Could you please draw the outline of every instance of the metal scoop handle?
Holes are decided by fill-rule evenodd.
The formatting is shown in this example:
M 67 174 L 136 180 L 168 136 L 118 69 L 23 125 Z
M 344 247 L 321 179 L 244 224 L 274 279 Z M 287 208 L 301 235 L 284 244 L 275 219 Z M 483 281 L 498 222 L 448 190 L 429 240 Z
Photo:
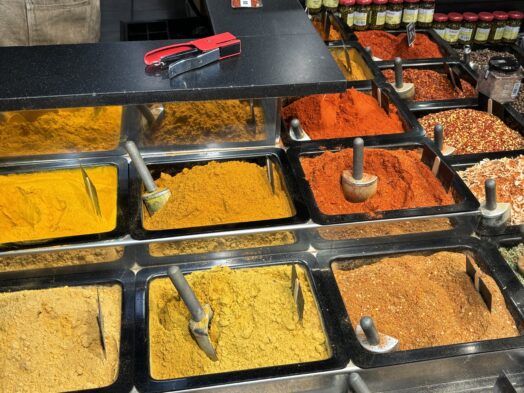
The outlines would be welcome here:
M 491 211 L 496 210 L 497 206 L 496 183 L 494 179 L 487 179 L 485 182 L 485 191 L 486 209 Z
M 443 147 L 443 127 L 441 124 L 437 124 L 434 128 L 434 141 L 435 145 L 439 151 L 442 151 Z
M 361 318 L 360 323 L 361 327 L 365 334 L 368 341 L 371 345 L 378 345 L 380 341 L 380 337 L 378 331 L 375 326 L 372 318 L 367 316 Z
M 198 322 L 202 320 L 205 316 L 203 309 L 180 269 L 178 266 L 173 266 L 168 269 L 168 275 L 191 314 L 194 321 Z
M 404 86 L 403 75 L 403 63 L 401 58 L 397 56 L 394 60 L 395 83 L 395 87 L 398 89 L 402 88 Z
M 353 169 L 352 171 L 354 180 L 361 180 L 363 177 L 363 161 L 364 159 L 363 154 L 364 146 L 364 142 L 362 138 L 355 138 L 353 145 Z
M 358 373 L 351 373 L 349 376 L 349 383 L 351 390 L 355 393 L 371 393 L 371 392 L 364 381 Z
M 152 192 L 156 191 L 157 187 L 138 149 L 136 145 L 133 141 L 128 141 L 125 143 L 125 147 L 133 162 L 143 182 L 145 187 L 148 192 Z

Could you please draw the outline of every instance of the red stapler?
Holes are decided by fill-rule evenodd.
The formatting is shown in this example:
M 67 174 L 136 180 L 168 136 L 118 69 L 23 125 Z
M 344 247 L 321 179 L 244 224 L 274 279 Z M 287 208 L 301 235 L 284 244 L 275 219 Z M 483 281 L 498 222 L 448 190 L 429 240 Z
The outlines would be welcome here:
M 214 62 L 233 56 L 239 55 L 241 51 L 241 44 L 240 40 L 230 33 L 226 32 L 212 36 L 183 43 L 171 45 L 155 49 L 144 54 L 144 61 L 147 66 L 150 66 L 163 68 L 168 67 L 168 72 L 170 79 L 185 72 L 202 67 Z

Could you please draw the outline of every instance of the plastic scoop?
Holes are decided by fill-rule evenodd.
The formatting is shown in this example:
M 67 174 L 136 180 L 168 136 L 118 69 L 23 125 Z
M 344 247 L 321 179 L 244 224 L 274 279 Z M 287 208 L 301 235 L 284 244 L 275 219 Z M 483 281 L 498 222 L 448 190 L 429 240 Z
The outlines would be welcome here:
M 268 181 L 269 183 L 273 194 L 275 194 L 275 189 L 274 176 L 272 162 L 270 158 L 268 157 L 266 157 L 266 170 Z
M 173 266 L 168 269 L 168 275 L 183 301 L 191 314 L 191 318 L 189 322 L 189 328 L 192 335 L 200 348 L 211 360 L 216 361 L 218 360 L 215 349 L 209 336 L 209 326 L 213 316 L 213 312 L 210 305 L 206 304 L 202 306 L 195 295 L 178 266 Z
M 444 145 L 443 141 L 444 139 L 443 130 L 444 132 L 443 127 L 441 124 L 437 124 L 434 128 L 434 142 L 435 146 L 444 156 L 448 156 L 452 155 L 455 151 L 456 150 L 455 148 L 448 145 Z
M 256 120 L 254 108 L 254 104 L 253 99 L 249 99 L 250 113 L 250 117 L 247 121 L 247 131 L 254 135 L 256 135 Z
M 171 191 L 167 188 L 158 188 L 155 183 L 136 145 L 133 141 L 126 141 L 125 146 L 144 184 L 146 191 L 142 196 L 145 205 L 150 215 L 154 215 L 158 211 L 165 205 L 171 196 Z
M 102 215 L 96 188 L 94 184 L 81 164 L 80 163 L 80 167 L 85 187 L 88 196 L 93 206 L 93 208 L 98 217 L 101 217 Z
M 359 325 L 357 325 L 356 332 L 357 337 L 363 347 L 371 352 L 380 353 L 387 353 L 395 351 L 398 347 L 399 342 L 396 338 L 378 332 L 372 318 L 368 316 L 365 316 L 361 318 Z
M 402 99 L 413 99 L 415 92 L 415 85 L 412 83 L 404 83 L 403 76 L 403 63 L 401 57 L 396 57 L 394 61 L 395 82 L 391 84 Z
M 349 385 L 353 393 L 371 393 L 365 382 L 359 374 L 354 372 L 349 374 Z
M 150 131 L 154 131 L 159 129 L 165 118 L 165 110 L 163 106 L 159 104 L 152 108 L 146 105 L 138 105 L 137 107 L 146 120 Z
M 311 139 L 303 129 L 298 118 L 293 118 L 290 123 L 290 127 L 289 132 L 290 136 L 293 140 L 302 141 L 307 141 L 311 140 Z
M 104 324 L 102 308 L 100 300 L 98 288 L 97 289 L 97 322 L 101 344 L 102 349 L 104 354 L 104 357 L 107 358 L 106 348 L 105 341 Z
M 353 165 L 352 172 L 345 170 L 342 173 L 341 179 L 342 189 L 345 197 L 348 201 L 356 203 L 365 201 L 374 195 L 377 190 L 378 178 L 374 175 L 363 173 L 364 149 L 364 141 L 360 138 L 355 138 L 353 145 Z
M 485 201 L 481 204 L 480 208 L 482 216 L 482 227 L 493 228 L 503 227 L 509 220 L 511 216 L 511 204 L 507 203 L 498 203 L 496 193 L 496 181 L 493 179 L 487 179 L 485 182 Z

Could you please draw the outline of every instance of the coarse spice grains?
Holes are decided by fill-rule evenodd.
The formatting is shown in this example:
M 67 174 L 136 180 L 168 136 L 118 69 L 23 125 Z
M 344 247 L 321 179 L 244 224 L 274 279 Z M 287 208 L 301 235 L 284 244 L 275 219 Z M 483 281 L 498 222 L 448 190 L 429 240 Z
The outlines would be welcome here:
M 504 51 L 497 51 L 489 49 L 482 49 L 480 50 L 472 50 L 470 54 L 470 62 L 475 63 L 479 68 L 485 69 L 488 67 L 488 63 L 491 57 L 498 56 L 509 57 L 514 59 L 518 61 L 514 55 L 510 52 Z M 463 58 L 464 51 L 461 47 L 460 49 L 456 49 L 459 54 L 461 59 Z
M 0 381 L 2 392 L 39 393 L 73 391 L 106 387 L 114 382 L 118 374 L 120 346 L 122 291 L 120 285 L 104 286 L 65 287 L 0 293 L 0 347 L 2 351 L 0 358 Z M 103 315 L 106 352 L 105 357 L 101 344 L 97 319 L 98 312 L 97 301 L 98 290 Z
M 511 203 L 511 225 L 524 224 L 524 155 L 514 158 L 505 158 L 493 160 L 485 159 L 479 163 L 458 173 L 479 201 L 485 201 L 485 180 L 491 178 L 496 180 L 497 200 L 500 202 Z
M 372 95 L 361 92 L 355 89 L 349 89 L 342 93 L 307 96 L 297 100 L 282 109 L 282 116 L 288 124 L 294 116 L 299 119 L 305 131 L 313 140 L 389 134 L 395 134 L 404 132 L 404 128 L 401 120 L 397 113 L 397 109 L 394 105 L 390 105 L 390 111 L 388 115 Z
M 474 87 L 467 81 L 461 79 L 461 85 L 463 90 L 455 89 L 452 84 L 447 75 L 433 70 L 410 68 L 403 69 L 403 78 L 405 83 L 415 83 L 415 94 L 414 101 L 444 100 L 476 97 L 477 93 Z M 388 69 L 382 72 L 390 83 L 394 83 L 395 79 L 394 70 Z
M 407 350 L 519 336 L 515 322 L 507 308 L 502 293 L 493 279 L 476 267 L 492 295 L 492 308 L 491 313 L 475 288 L 472 281 L 466 272 L 466 255 L 455 252 L 438 252 L 430 255 L 404 255 L 372 260 L 376 263 L 366 264 L 367 260 L 344 262 L 336 262 L 332 268 L 343 300 L 354 328 L 363 316 L 369 316 L 373 318 L 379 332 L 398 338 L 400 350 Z
M 454 109 L 450 110 L 429 114 L 418 120 L 425 130 L 428 138 L 433 139 L 433 132 L 434 128 L 437 124 L 441 124 L 444 129 L 444 143 L 455 148 L 455 154 L 471 154 L 488 152 L 509 151 L 513 150 L 524 149 L 524 137 L 517 131 L 510 128 L 499 118 L 486 112 L 470 109 Z
M 455 203 L 451 191 L 446 191 L 437 178 L 432 174 L 431 169 L 421 161 L 421 151 L 413 150 L 387 150 L 374 148 L 365 150 L 364 157 L 364 172 L 378 176 L 378 185 L 376 194 L 366 201 L 361 203 L 352 203 L 345 199 L 340 182 L 340 177 L 343 170 L 351 170 L 353 163 L 353 149 L 346 149 L 336 152 L 327 151 L 313 158 L 302 158 L 301 162 L 306 178 L 313 193 L 316 202 L 321 212 L 328 215 L 366 213 L 376 217 L 376 212 L 424 207 L 451 205 Z
M 291 287 L 291 264 L 266 267 L 232 269 L 228 267 L 215 267 L 211 270 L 197 271 L 185 276 L 201 304 L 209 304 L 214 314 L 210 328 L 210 338 L 216 350 L 218 361 L 213 362 L 201 351 L 188 330 L 190 314 L 170 280 L 166 278 L 153 279 L 149 285 L 149 320 L 151 377 L 160 380 L 202 375 L 321 360 L 330 356 L 318 309 L 304 269 L 296 264 L 305 302 L 303 321 L 299 321 Z
M 519 272 L 517 264 L 520 258 L 524 257 L 524 242 L 512 248 L 508 248 L 502 247 L 499 250 L 506 261 L 515 273 L 520 282 L 524 285 L 524 276 Z

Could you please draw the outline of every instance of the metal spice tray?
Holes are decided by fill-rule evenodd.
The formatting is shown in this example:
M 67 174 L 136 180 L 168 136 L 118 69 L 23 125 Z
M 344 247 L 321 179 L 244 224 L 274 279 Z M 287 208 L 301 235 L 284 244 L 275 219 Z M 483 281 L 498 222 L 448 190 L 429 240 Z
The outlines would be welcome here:
M 266 162 L 266 157 L 270 158 L 275 168 L 281 176 L 282 183 L 287 192 L 289 202 L 294 212 L 293 217 L 246 222 L 176 229 L 154 230 L 146 230 L 143 226 L 143 218 L 144 208 L 141 197 L 142 187 L 142 182 L 139 178 L 134 165 L 130 164 L 130 230 L 131 236 L 138 240 L 162 238 L 241 229 L 262 228 L 284 225 L 304 223 L 309 219 L 306 207 L 302 203 L 295 184 L 287 157 L 282 149 L 271 148 L 260 150 L 225 151 L 190 154 L 173 157 L 153 157 L 144 159 L 154 179 L 158 178 L 161 172 L 166 172 L 172 175 L 176 174 L 187 168 L 206 164 L 212 161 L 222 162 L 227 161 L 244 161 L 258 164 L 264 167 Z
M 416 30 L 417 34 L 424 34 L 438 45 L 444 56 L 437 58 L 406 59 L 403 59 L 403 64 L 408 65 L 438 63 L 442 63 L 443 61 L 450 62 L 448 61 L 458 60 L 456 51 L 432 29 L 418 28 Z M 394 60 L 376 60 L 376 62 L 379 67 L 384 66 L 392 67 L 394 64 Z M 406 29 L 401 29 L 399 30 L 380 30 L 394 35 L 398 35 L 402 33 L 406 33 Z M 362 47 L 362 43 L 359 42 Z
M 367 144 L 373 141 L 380 140 L 385 137 L 389 137 L 392 140 L 403 140 L 418 136 L 423 135 L 423 130 L 416 118 L 410 111 L 391 86 L 384 82 L 379 85 L 374 81 L 370 81 L 371 87 L 359 86 L 352 86 L 348 80 L 347 88 L 354 88 L 359 91 L 373 95 L 384 109 L 388 107 L 387 113 L 389 110 L 389 104 L 394 105 L 397 109 L 397 113 L 402 123 L 405 130 L 403 133 L 393 134 L 387 134 L 371 136 L 360 136 Z M 288 147 L 301 146 L 313 143 L 328 143 L 332 141 L 349 141 L 359 136 L 330 139 L 321 139 L 310 141 L 299 141 L 292 138 L 289 133 L 289 127 L 284 118 L 281 118 L 281 137 L 284 145 Z M 283 107 L 302 97 L 290 98 L 284 101 L 282 107 Z
M 520 64 L 524 66 L 524 49 L 515 44 L 503 43 L 496 43 L 478 44 L 472 43 L 468 45 L 471 47 L 472 52 L 484 49 L 487 49 L 500 52 L 509 52 L 514 55 Z M 466 45 L 459 44 L 451 45 L 451 49 L 454 56 L 458 58 L 463 62 L 463 59 L 457 51 L 456 48 L 462 48 Z M 477 70 L 473 70 L 467 63 L 466 66 L 474 75 L 477 75 Z
M 417 111 L 417 110 L 442 109 L 451 109 L 463 107 L 468 107 L 478 105 L 478 98 L 460 98 L 458 99 L 423 101 L 405 100 L 404 102 L 410 110 Z M 470 83 L 475 88 L 477 83 L 475 75 L 470 68 L 459 62 L 455 61 L 452 61 L 447 63 L 454 72 L 462 79 Z M 404 68 L 427 69 L 444 73 L 444 63 L 437 64 L 435 63 L 418 63 L 406 65 Z M 394 68 L 391 66 L 382 64 L 379 66 L 381 70 L 390 69 Z
M 440 162 L 436 176 L 446 190 L 452 190 L 456 203 L 448 206 L 439 206 L 375 212 L 380 213 L 380 217 L 372 217 L 367 213 L 362 213 L 331 215 L 322 213 L 317 204 L 313 193 L 306 178 L 301 163 L 301 158 L 309 158 L 318 156 L 327 151 L 335 152 L 352 148 L 352 142 L 345 140 L 336 140 L 321 144 L 311 143 L 289 149 L 288 153 L 292 167 L 298 182 L 300 193 L 306 204 L 314 222 L 323 225 L 350 223 L 357 223 L 364 224 L 368 222 L 380 220 L 432 218 L 437 215 L 447 215 L 456 225 L 462 221 L 467 225 L 473 218 L 478 217 L 479 203 L 457 174 L 447 163 L 442 155 L 434 150 L 432 144 L 422 138 L 399 142 L 386 138 L 382 138 L 378 140 L 369 140 L 366 144 L 367 148 L 378 148 L 390 150 L 414 150 L 419 149 L 423 152 L 421 161 L 431 169 L 437 157 Z
M 233 268 L 244 268 L 263 267 L 295 263 L 305 267 L 313 296 L 316 300 L 319 316 L 323 324 L 324 331 L 331 355 L 329 359 L 324 360 L 236 371 L 167 380 L 154 380 L 150 374 L 149 347 L 149 284 L 153 279 L 167 276 L 168 266 L 142 269 L 137 275 L 136 282 L 136 341 L 137 345 L 136 356 L 136 377 L 135 384 L 139 392 L 155 392 L 202 388 L 208 386 L 235 383 L 288 376 L 314 372 L 341 369 L 347 365 L 349 357 L 343 349 L 343 341 L 336 324 L 328 323 L 329 316 L 332 311 L 326 303 L 323 292 L 318 289 L 311 270 L 316 264 L 316 259 L 309 253 L 295 253 L 289 255 L 242 258 L 227 260 L 203 261 L 179 265 L 184 273 L 209 269 L 215 266 L 224 265 Z
M 140 114 L 136 107 L 130 105 L 122 107 L 121 127 L 120 140 L 118 146 L 115 150 L 109 151 L 82 152 L 66 153 L 27 155 L 7 157 L 0 157 L 0 166 L 6 166 L 15 163 L 30 162 L 61 159 L 73 159 L 100 158 L 110 156 L 121 156 L 127 153 L 126 152 L 123 146 L 128 139 L 132 139 L 138 132 L 140 118 Z
M 0 245 L 0 252 L 15 250 L 62 245 L 63 244 L 81 244 L 85 242 L 107 240 L 112 239 L 126 235 L 128 231 L 128 222 L 129 218 L 128 209 L 128 163 L 123 157 L 99 157 L 95 158 L 70 159 L 40 162 L 26 162 L 3 166 L 0 166 L 0 175 L 30 173 L 79 168 L 80 164 L 85 168 L 101 166 L 115 166 L 117 169 L 117 182 L 116 221 L 115 228 L 108 232 L 104 233 L 81 235 L 56 238 L 24 242 L 5 243 Z
M 495 101 L 488 99 L 484 94 L 479 94 L 477 105 L 469 105 L 461 107 L 460 109 L 473 109 L 485 112 L 488 112 L 488 108 L 491 103 L 492 107 L 492 114 L 500 119 L 509 127 L 519 132 L 524 139 L 524 118 L 520 116 L 516 118 L 515 111 L 507 104 L 501 104 Z M 485 158 L 494 159 L 504 157 L 511 153 L 524 154 L 524 149 L 510 151 L 487 152 L 471 154 L 453 155 L 446 157 L 447 161 L 454 165 L 459 164 L 475 163 L 480 161 Z M 437 113 L 454 108 L 411 108 L 415 115 L 419 119 L 431 113 Z M 468 137 L 466 133 L 466 129 L 464 137 Z
M 258 103 L 263 110 L 264 118 L 264 125 L 257 124 L 256 133 L 264 133 L 264 138 L 259 140 L 232 142 L 221 142 L 219 137 L 215 137 L 213 143 L 190 144 L 183 142 L 177 144 L 161 145 L 156 146 L 147 144 L 144 139 L 144 135 L 150 131 L 140 125 L 136 134 L 136 138 L 137 144 L 140 148 L 141 152 L 145 153 L 170 152 L 184 152 L 196 150 L 223 149 L 245 147 L 268 146 L 275 146 L 276 134 L 279 123 L 278 102 L 277 98 L 254 99 L 256 107 Z
M 417 242 L 403 242 L 393 243 L 386 248 L 382 245 L 359 247 L 321 252 L 317 255 L 320 269 L 314 271 L 314 275 L 318 282 L 320 291 L 327 294 L 331 303 L 331 324 L 339 324 L 345 343 L 344 349 L 349 353 L 354 364 L 363 369 L 396 365 L 446 358 L 519 348 L 524 348 L 524 310 L 520 305 L 522 294 L 515 291 L 517 279 L 507 264 L 501 264 L 493 259 L 493 254 L 497 252 L 496 248 L 475 238 L 463 238 L 459 237 L 437 240 L 428 237 L 426 240 Z M 492 277 L 503 294 L 507 307 L 514 319 L 521 335 L 516 337 L 490 340 L 401 351 L 384 354 L 375 354 L 368 351 L 363 348 L 357 338 L 338 288 L 331 266 L 336 260 L 353 260 L 358 259 L 360 263 L 369 264 L 375 262 L 372 258 L 378 258 L 406 254 L 430 254 L 439 251 L 446 251 L 463 252 L 471 257 L 481 269 Z M 364 262 L 366 258 L 370 259 L 368 263 Z
M 119 284 L 122 288 L 122 303 L 121 330 L 119 348 L 120 353 L 119 355 L 118 374 L 117 378 L 112 385 L 106 387 L 95 389 L 90 389 L 89 392 L 98 393 L 127 393 L 131 391 L 133 385 L 134 365 L 134 340 L 135 290 L 134 286 L 135 276 L 131 271 L 127 270 L 109 272 L 102 275 L 95 273 L 85 273 L 68 275 L 56 277 L 54 275 L 36 278 L 13 277 L 5 281 L 0 281 L 0 292 L 10 292 L 24 290 L 46 289 L 48 288 L 98 285 Z

